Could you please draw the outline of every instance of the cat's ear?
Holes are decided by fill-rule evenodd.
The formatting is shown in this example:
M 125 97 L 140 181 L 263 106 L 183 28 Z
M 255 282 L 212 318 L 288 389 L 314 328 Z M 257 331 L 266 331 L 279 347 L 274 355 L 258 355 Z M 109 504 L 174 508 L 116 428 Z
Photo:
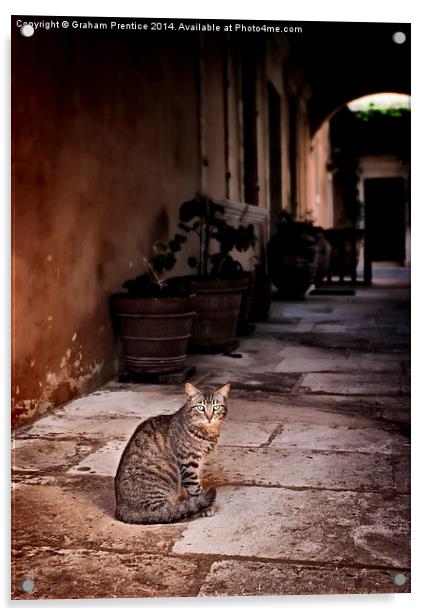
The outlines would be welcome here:
M 190 383 L 186 383 L 185 386 L 185 391 L 188 397 L 191 398 L 201 393 L 199 389 Z
M 228 383 L 226 384 L 218 389 L 217 389 L 215 393 L 218 394 L 224 398 L 227 398 L 230 388 L 230 383 Z

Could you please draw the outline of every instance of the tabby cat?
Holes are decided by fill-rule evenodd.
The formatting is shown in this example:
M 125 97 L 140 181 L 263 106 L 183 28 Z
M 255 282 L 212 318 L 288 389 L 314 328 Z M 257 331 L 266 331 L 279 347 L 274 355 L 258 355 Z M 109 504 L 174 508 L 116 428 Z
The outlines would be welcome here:
M 205 458 L 214 448 L 219 436 L 221 424 L 227 413 L 227 399 L 230 383 L 215 390 L 201 390 L 187 382 L 185 389 L 187 396 L 185 404 L 173 415 L 162 415 L 150 418 L 139 425 L 130 439 L 122 455 L 115 478 L 116 517 L 123 522 L 136 524 L 169 523 L 193 514 L 212 515 L 211 506 L 216 496 L 216 491 L 213 487 L 204 492 L 200 483 L 199 474 Z M 182 488 L 186 489 L 186 498 L 182 498 L 184 494 Z

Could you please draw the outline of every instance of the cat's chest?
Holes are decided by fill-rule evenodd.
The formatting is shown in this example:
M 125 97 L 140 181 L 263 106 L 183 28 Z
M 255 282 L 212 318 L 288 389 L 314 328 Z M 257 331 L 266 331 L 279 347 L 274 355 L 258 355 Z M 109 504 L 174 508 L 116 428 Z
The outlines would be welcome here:
M 190 435 L 187 440 L 183 452 L 183 457 L 193 459 L 195 463 L 199 465 L 203 463 L 204 459 L 215 449 L 216 445 L 217 439 L 208 439 L 193 435 Z
M 200 459 L 204 458 L 211 453 L 214 449 L 216 445 L 216 440 L 194 439 L 190 447 L 190 452 L 194 452 L 196 459 Z

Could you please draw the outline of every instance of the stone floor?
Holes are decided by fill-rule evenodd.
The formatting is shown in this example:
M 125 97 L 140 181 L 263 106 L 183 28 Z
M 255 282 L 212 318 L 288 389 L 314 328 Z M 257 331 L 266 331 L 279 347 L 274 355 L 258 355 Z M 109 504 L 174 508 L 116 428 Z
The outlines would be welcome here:
M 135 526 L 124 524 L 114 519 L 113 477 L 122 450 L 138 423 L 149 416 L 175 411 L 185 400 L 181 385 L 127 385 L 111 382 L 15 432 L 13 460 L 13 597 L 21 599 L 52 598 L 125 597 L 410 592 L 410 418 L 409 291 L 402 276 L 398 285 L 390 273 L 369 289 L 358 289 L 355 296 L 311 296 L 300 302 L 274 302 L 269 322 L 259 324 L 254 335 L 241 339 L 238 356 L 191 356 L 198 370 L 194 382 L 222 384 L 231 381 L 230 407 L 216 455 L 208 468 L 206 483 L 218 486 L 217 515 L 169 525 Z M 23 580 L 33 580 L 34 591 L 25 593 L 21 588 Z

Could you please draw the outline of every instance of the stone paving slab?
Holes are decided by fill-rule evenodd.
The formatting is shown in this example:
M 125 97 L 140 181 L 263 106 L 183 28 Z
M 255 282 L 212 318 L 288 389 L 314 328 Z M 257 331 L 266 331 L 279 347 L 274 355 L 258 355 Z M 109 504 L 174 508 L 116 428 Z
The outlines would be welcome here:
M 404 446 L 395 450 L 395 454 L 392 459 L 393 475 L 394 489 L 399 492 L 409 492 L 411 489 L 411 454 L 410 447 Z
M 341 372 L 348 372 L 353 371 L 354 375 L 357 371 L 372 372 L 402 372 L 402 362 L 408 358 L 408 353 L 395 354 L 379 353 L 369 353 L 362 351 L 352 351 L 349 356 L 347 350 L 342 348 L 332 349 L 326 349 L 303 345 L 293 346 L 288 345 L 278 355 L 284 358 L 275 368 L 275 372 L 299 372 L 303 373 L 336 371 Z
M 260 365 L 258 373 L 246 373 L 236 370 L 233 372 L 220 369 L 207 375 L 205 379 L 205 383 L 211 386 L 219 386 L 227 382 L 231 383 L 231 397 L 233 391 L 239 390 L 251 392 L 260 391 L 282 394 L 287 394 L 291 392 L 301 377 L 300 373 L 289 373 L 261 372 L 262 367 Z
M 126 445 L 125 441 L 114 440 L 107 443 L 101 448 L 89 455 L 67 471 L 67 475 L 96 475 L 101 476 L 114 477 L 123 451 Z
M 55 469 L 68 468 L 87 455 L 93 449 L 93 445 L 73 441 L 69 441 L 38 439 L 26 439 L 22 440 L 17 440 L 13 443 L 12 456 L 12 469 L 20 471 L 44 471 L 48 469 Z
M 128 440 L 139 422 L 139 418 L 122 416 L 120 414 L 116 416 L 106 417 L 101 421 L 100 417 L 89 418 L 76 416 L 72 414 L 67 414 L 61 417 L 53 416 L 47 416 L 42 418 L 30 426 L 19 431 L 19 438 L 57 439 L 86 440 L 98 440 L 121 439 Z
M 208 485 L 232 484 L 287 487 L 328 488 L 332 489 L 384 491 L 393 489 L 392 463 L 389 457 L 375 454 L 314 452 L 302 450 L 296 451 L 253 448 L 227 448 L 219 447 L 207 465 L 204 476 Z
M 395 567 L 409 567 L 409 527 L 407 522 L 409 515 L 408 497 L 366 493 L 250 487 L 226 487 L 218 490 L 217 512 L 213 517 L 196 519 L 185 530 L 181 538 L 174 543 L 173 552 L 183 554 L 206 554 L 292 560 L 349 564 L 365 566 L 380 565 Z
M 351 349 L 360 350 L 369 350 L 374 343 L 374 337 L 370 338 L 367 334 L 359 330 L 355 332 L 342 333 L 341 335 L 333 335 L 332 333 L 324 332 L 314 332 L 301 334 L 295 342 L 312 347 L 331 349 L 342 349 L 347 350 Z
M 235 374 L 241 371 L 246 377 L 250 374 L 261 372 L 261 363 L 260 358 L 264 353 L 264 349 L 258 344 L 256 349 L 251 350 L 255 345 L 255 340 L 250 347 L 250 353 L 247 349 L 248 341 L 241 340 L 239 348 L 235 351 L 233 356 L 228 356 L 223 354 L 215 355 L 192 355 L 192 363 L 197 367 L 197 372 L 194 379 L 198 379 L 202 370 L 219 371 L 226 374 Z M 274 371 L 280 359 L 277 354 L 283 349 L 283 344 L 279 343 L 272 348 L 269 357 L 264 356 L 264 366 L 268 372 Z
M 337 320 L 339 315 L 344 311 L 347 316 L 348 310 L 341 310 L 342 305 L 347 303 L 352 306 L 354 305 L 347 296 L 342 296 L 340 303 L 337 298 L 326 296 L 322 298 L 321 296 L 308 296 L 305 300 L 285 301 L 274 298 L 271 305 L 270 316 L 270 321 L 288 323 L 289 321 L 314 323 L 327 320 Z
M 224 422 L 222 427 L 218 445 L 222 445 L 250 447 L 259 446 L 267 442 L 268 440 L 279 425 L 278 423 L 270 422 L 247 422 L 230 420 Z
M 387 593 L 410 592 L 410 575 L 406 572 L 406 583 L 402 586 L 395 585 L 394 580 L 397 570 L 381 570 L 366 568 L 337 567 L 327 564 L 320 566 L 288 564 L 276 562 L 223 560 L 213 563 L 199 592 L 199 596 L 217 596 L 280 595 L 376 593 Z
M 408 353 L 395 354 L 389 353 L 371 353 L 352 351 L 346 363 L 346 368 L 355 371 L 356 373 L 361 371 L 366 372 L 388 372 L 390 375 L 395 372 L 402 372 L 402 362 L 407 359 Z
M 410 340 L 409 336 L 398 336 L 394 338 L 391 335 L 389 338 L 385 338 L 379 341 L 375 340 L 370 342 L 369 349 L 375 352 L 387 352 L 391 351 L 393 353 L 398 352 L 396 353 L 407 351 L 409 348 Z
M 371 419 L 410 423 L 410 396 L 394 396 L 372 395 L 363 396 L 355 395 L 315 394 L 311 392 L 298 393 L 297 388 L 291 393 L 284 395 L 273 392 L 246 391 L 238 389 L 231 390 L 230 401 L 230 413 L 233 413 L 237 405 L 240 405 L 241 415 L 246 404 L 255 404 L 255 410 L 251 412 L 257 413 L 258 404 L 269 405 L 281 406 L 285 409 L 307 409 L 314 410 L 316 416 L 320 413 L 330 413 L 338 417 L 348 416 L 367 421 Z
M 410 396 L 391 396 L 375 395 L 359 396 L 353 395 L 341 396 L 330 394 L 321 395 L 309 393 L 294 394 L 284 398 L 287 404 L 298 407 L 309 407 L 317 411 L 331 412 L 337 416 L 348 415 L 358 418 L 367 419 L 372 418 L 379 421 L 401 423 L 410 425 L 411 407 L 411 403 Z M 263 401 L 278 402 L 274 397 L 266 395 Z
M 377 373 L 329 373 L 322 372 L 318 373 L 310 373 L 305 375 L 300 385 L 300 391 L 313 393 L 318 392 L 326 394 L 361 395 L 373 394 L 384 395 L 400 395 L 410 391 L 409 378 L 404 379 L 398 374 L 394 380 L 391 374 Z
M 231 398 L 227 417 L 223 426 L 228 426 L 229 421 L 255 421 L 260 422 L 271 421 L 306 424 L 325 425 L 334 427 L 343 425 L 353 427 L 365 426 L 372 427 L 378 427 L 374 419 L 357 414 L 333 412 L 324 409 L 335 409 L 335 402 L 325 401 L 320 410 L 320 397 L 316 397 L 316 400 L 310 399 L 309 405 L 298 406 L 296 397 L 284 397 L 284 404 L 279 397 L 266 401 L 262 400 L 258 401 L 245 399 L 241 397 L 236 398 L 231 390 Z
M 13 578 L 13 599 L 61 599 L 65 597 L 79 599 L 87 598 L 152 597 L 195 596 L 201 583 L 199 578 L 205 571 L 199 562 L 193 559 L 172 558 L 159 555 L 145 556 L 120 552 L 114 553 L 84 549 L 42 549 L 38 548 L 23 554 L 16 562 Z M 34 580 L 35 586 L 33 593 L 24 593 L 20 587 L 23 579 Z
M 401 434 L 373 428 L 349 428 L 340 426 L 335 428 L 323 426 L 306 426 L 294 423 L 283 427 L 282 431 L 274 437 L 270 447 L 307 449 L 316 450 L 376 453 L 388 455 L 396 448 L 408 443 L 407 437 Z
M 401 361 L 410 358 L 410 350 L 399 350 L 383 353 L 371 352 L 367 352 L 359 350 L 351 350 L 349 354 L 349 359 L 355 362 L 358 369 L 362 364 L 363 368 L 368 362 L 372 361 L 374 365 L 371 369 L 375 369 L 377 363 L 392 362 Z
M 258 328 L 260 324 L 256 324 L 256 329 L 252 336 L 240 338 L 240 345 L 236 352 L 240 354 L 243 353 L 252 358 L 251 362 L 255 364 L 261 372 L 261 361 L 263 361 L 265 368 L 266 363 L 277 362 L 281 352 L 284 350 L 285 344 L 282 336 L 272 335 L 267 335 L 264 333 L 259 333 Z M 233 363 L 232 367 L 239 364 Z
M 276 372 L 297 372 L 301 373 L 344 369 L 344 365 L 346 361 L 346 353 L 343 349 L 337 350 L 320 349 L 301 345 L 297 346 L 287 345 L 280 354 L 283 359 L 278 364 L 275 369 Z
M 283 322 L 273 323 L 270 321 L 265 322 L 257 324 L 257 332 L 260 333 L 270 334 L 281 333 L 279 334 L 288 333 L 308 333 L 312 331 L 314 326 L 314 322 L 304 323 L 293 323 Z
M 326 323 L 314 324 L 312 331 L 315 333 L 329 333 L 335 335 L 345 333 L 349 330 L 349 326 L 343 323 L 339 323 L 332 322 L 330 323 Z
M 58 480 L 52 485 L 30 485 L 26 483 L 14 483 L 13 488 L 13 506 L 14 516 L 13 549 L 19 551 L 27 546 L 75 549 L 109 550 L 134 554 L 155 552 L 162 554 L 168 552 L 173 542 L 180 537 L 184 524 L 140 526 L 124 524 L 114 518 L 115 498 L 112 478 L 100 478 L 92 477 L 72 478 L 58 486 Z
M 104 388 L 86 396 L 77 398 L 56 411 L 54 415 L 58 417 L 67 416 L 90 418 L 95 417 L 104 419 L 117 415 L 142 417 L 171 412 L 178 409 L 185 401 L 184 387 L 181 397 L 165 389 L 162 395 L 160 391 L 146 391 L 143 385 L 139 391 Z

